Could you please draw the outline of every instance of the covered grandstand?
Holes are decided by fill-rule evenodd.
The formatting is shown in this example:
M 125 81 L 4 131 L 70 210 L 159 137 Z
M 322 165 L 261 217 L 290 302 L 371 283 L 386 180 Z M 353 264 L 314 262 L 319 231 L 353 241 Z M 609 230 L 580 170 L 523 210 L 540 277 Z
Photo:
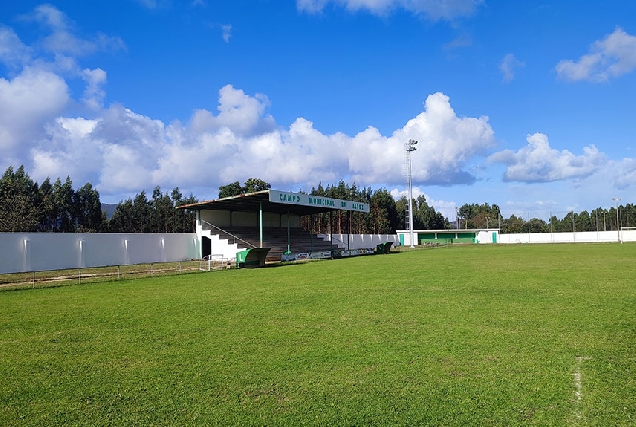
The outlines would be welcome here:
M 364 212 L 368 213 L 370 209 L 368 204 L 359 202 L 273 190 L 264 190 L 258 192 L 180 206 L 180 208 L 196 211 L 196 225 L 197 235 L 200 242 L 200 254 L 201 258 L 233 259 L 240 250 L 252 248 L 270 248 L 268 260 L 281 260 L 284 254 L 305 254 L 314 258 L 331 257 L 332 251 L 338 248 L 329 236 L 313 234 L 301 228 L 301 217 L 323 213 L 330 213 L 338 210 Z

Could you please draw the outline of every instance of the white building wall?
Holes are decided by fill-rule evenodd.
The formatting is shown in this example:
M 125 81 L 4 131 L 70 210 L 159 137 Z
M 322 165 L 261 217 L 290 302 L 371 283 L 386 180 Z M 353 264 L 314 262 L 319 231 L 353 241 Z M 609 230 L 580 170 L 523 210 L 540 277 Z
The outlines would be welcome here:
M 533 233 L 499 234 L 499 243 L 509 244 L 516 243 L 586 243 L 619 242 L 619 235 L 622 242 L 636 242 L 636 230 L 621 230 L 620 233 L 617 231 L 601 231 L 566 233 Z
M 491 229 L 487 230 L 467 230 L 468 231 L 475 231 L 477 243 L 484 244 L 494 244 L 492 234 L 496 233 L 496 243 L 506 244 L 523 243 L 600 243 L 618 242 L 620 233 L 620 241 L 625 242 L 636 242 L 636 230 L 630 230 L 612 231 L 602 231 L 558 233 L 530 233 L 500 234 L 498 229 Z M 410 236 L 408 231 L 398 230 L 398 236 L 403 234 L 404 238 L 404 245 L 410 245 Z M 430 230 L 414 230 L 414 238 L 417 239 L 418 232 L 435 232 Z M 466 231 L 466 230 L 458 230 L 459 233 Z M 417 245 L 417 240 L 413 243 Z
M 200 257 L 201 250 L 198 236 L 193 233 L 132 234 L 116 233 L 109 234 L 95 233 L 0 233 L 0 273 L 7 273 L 93 267 L 159 262 L 183 261 Z

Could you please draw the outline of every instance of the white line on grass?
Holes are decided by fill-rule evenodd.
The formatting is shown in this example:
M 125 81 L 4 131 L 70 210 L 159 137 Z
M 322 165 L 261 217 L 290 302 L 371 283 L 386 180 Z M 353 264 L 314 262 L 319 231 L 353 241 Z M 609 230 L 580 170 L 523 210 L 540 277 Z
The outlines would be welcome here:
M 575 393 L 575 416 L 579 421 L 582 417 L 581 402 L 583 397 L 582 390 L 582 373 L 581 375 L 582 362 L 585 360 L 590 360 L 592 357 L 580 356 L 576 356 L 577 365 L 576 363 L 576 369 L 573 375 L 574 377 Z

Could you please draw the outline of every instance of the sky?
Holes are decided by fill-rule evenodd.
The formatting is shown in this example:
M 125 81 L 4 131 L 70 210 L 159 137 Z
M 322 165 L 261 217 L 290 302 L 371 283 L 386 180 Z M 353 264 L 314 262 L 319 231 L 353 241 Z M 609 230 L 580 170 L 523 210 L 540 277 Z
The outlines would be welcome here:
M 166 193 L 175 187 L 202 200 L 216 199 L 219 186 L 253 177 L 263 179 L 280 191 L 309 191 L 319 185 L 337 185 L 340 180 L 373 189 L 387 188 L 396 198 L 406 194 L 405 145 L 410 139 L 419 142 L 411 155 L 414 196 L 423 195 L 439 211 L 454 221 L 456 208 L 466 203 L 498 204 L 503 215 L 541 218 L 603 207 L 636 202 L 636 19 L 636 2 L 623 0 L 590 1 L 416 0 L 62 0 L 45 3 L 23 0 L 0 3 L 0 170 L 22 165 L 36 182 L 70 176 L 76 188 L 89 182 L 99 190 L 102 202 L 115 203 L 158 186 Z

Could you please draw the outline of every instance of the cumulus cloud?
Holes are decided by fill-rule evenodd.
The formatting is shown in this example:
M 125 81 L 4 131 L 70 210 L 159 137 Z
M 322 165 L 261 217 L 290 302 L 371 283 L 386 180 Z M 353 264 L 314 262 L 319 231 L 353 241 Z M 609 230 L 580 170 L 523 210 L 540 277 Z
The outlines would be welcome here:
M 606 157 L 593 145 L 583 147 L 583 155 L 577 156 L 567 150 L 559 151 L 550 147 L 547 135 L 540 133 L 536 133 L 527 137 L 528 145 L 515 152 L 511 150 L 505 150 L 493 154 L 488 158 L 490 162 L 507 164 L 508 168 L 504 175 L 504 181 L 516 181 L 532 183 L 541 182 L 547 182 L 586 177 L 596 172 L 606 164 Z
M 197 110 L 194 114 L 191 120 L 191 126 L 194 131 L 200 133 L 209 132 L 213 132 L 219 128 L 226 127 L 236 134 L 245 135 L 256 132 L 262 132 L 271 128 L 275 125 L 270 115 L 264 115 L 265 108 L 269 105 L 269 101 L 267 97 L 261 94 L 257 94 L 253 97 L 247 95 L 241 90 L 237 90 L 231 85 L 227 85 L 219 90 L 219 98 L 218 115 L 214 115 L 210 112 L 206 110 Z
M 269 102 L 264 95 L 250 96 L 228 84 L 219 91 L 219 106 L 216 114 L 206 110 L 197 110 L 186 124 L 175 122 L 168 124 L 136 113 L 118 104 L 99 111 L 97 118 L 59 117 L 40 127 L 44 135 L 30 148 L 28 160 L 21 163 L 33 165 L 32 176 L 36 179 L 70 175 L 79 182 L 89 181 L 96 184 L 102 194 L 117 194 L 123 192 L 135 192 L 156 186 L 189 188 L 206 187 L 215 189 L 226 183 L 256 176 L 281 187 L 298 186 L 310 187 L 320 182 L 336 182 L 341 179 L 354 180 L 361 185 L 380 183 L 401 185 L 404 181 L 404 142 L 411 138 L 419 139 L 418 149 L 413 156 L 413 175 L 415 184 L 454 184 L 471 182 L 475 179 L 464 169 L 471 159 L 491 146 L 493 133 L 486 118 L 463 118 L 456 115 L 447 96 L 437 92 L 427 98 L 424 111 L 388 136 L 382 135 L 376 128 L 370 127 L 352 136 L 341 133 L 325 134 L 316 129 L 311 121 L 300 117 L 287 127 L 279 127 L 265 110 Z
M 297 6 L 298 10 L 311 13 L 319 13 L 330 3 L 342 6 L 353 12 L 361 10 L 365 10 L 377 15 L 383 15 L 394 9 L 400 8 L 419 15 L 424 15 L 433 21 L 442 20 L 451 20 L 460 17 L 472 15 L 480 4 L 484 2 L 481 0 L 297 0 Z
M 81 118 L 59 118 L 44 126 L 47 136 L 44 142 L 31 148 L 30 154 L 32 159 L 33 169 L 32 175 L 41 180 L 47 177 L 63 177 L 68 176 L 81 178 L 94 183 L 99 176 L 94 172 L 100 170 L 102 163 L 102 155 L 99 144 L 86 144 L 87 137 L 93 130 L 98 121 Z
M 92 182 L 103 195 L 135 192 L 156 186 L 190 188 L 205 187 L 215 189 L 230 182 L 256 176 L 281 187 L 300 186 L 309 188 L 320 182 L 355 181 L 360 185 L 401 185 L 404 181 L 404 142 L 414 138 L 419 141 L 418 149 L 412 156 L 414 184 L 436 184 L 449 185 L 474 182 L 475 178 L 469 171 L 472 158 L 484 154 L 492 145 L 493 133 L 486 117 L 460 117 L 454 111 L 447 96 L 441 93 L 432 94 L 425 101 L 423 111 L 390 134 L 385 135 L 372 125 L 352 136 L 342 133 L 324 134 L 310 120 L 300 117 L 287 126 L 279 126 L 267 111 L 271 101 L 263 94 L 249 94 L 229 84 L 219 89 L 217 110 L 199 109 L 185 122 L 165 123 L 116 104 L 104 108 L 106 72 L 100 68 L 81 67 L 80 57 L 94 48 L 94 41 L 76 37 L 71 20 L 52 6 L 44 5 L 28 17 L 50 28 L 53 36 L 31 47 L 25 46 L 11 29 L 0 28 L 0 60 L 23 62 L 13 79 L 0 78 L 0 167 L 24 164 L 36 180 L 69 175 L 77 182 Z M 71 79 L 85 82 L 83 92 L 74 96 L 69 89 Z M 88 107 L 81 115 L 68 113 L 67 108 L 81 103 Z M 66 47 L 57 46 L 63 38 L 70 44 Z M 57 50 L 52 57 L 50 49 Z
M 502 74 L 504 82 L 508 82 L 513 80 L 515 76 L 515 71 L 519 68 L 524 68 L 525 64 L 517 59 L 514 54 L 506 54 L 500 63 L 500 67 L 499 68 Z
M 83 100 L 90 109 L 96 110 L 103 107 L 103 100 L 105 96 L 105 93 L 102 86 L 106 81 L 106 72 L 99 68 L 93 70 L 85 69 L 82 73 L 82 77 L 86 82 L 87 85 L 84 91 Z
M 470 159 L 485 152 L 492 145 L 493 133 L 487 117 L 473 118 L 459 118 L 451 107 L 449 98 L 440 92 L 428 97 L 425 103 L 425 111 L 407 122 L 403 128 L 397 130 L 389 137 L 382 136 L 376 128 L 370 128 L 356 135 L 349 144 L 349 166 L 356 180 L 362 182 L 403 182 L 404 149 L 403 144 L 411 139 L 418 140 L 417 150 L 412 155 L 412 172 L 414 182 L 444 185 L 473 182 L 475 178 L 464 169 Z
M 595 41 L 591 46 L 589 52 L 575 61 L 571 60 L 561 60 L 556 67 L 556 71 L 559 77 L 566 80 L 575 81 L 585 80 L 595 82 L 601 82 L 633 71 L 636 67 L 636 36 L 630 35 L 618 27 L 614 32 L 603 39 Z
M 69 100 L 68 86 L 62 78 L 53 73 L 32 68 L 27 68 L 17 76 L 10 80 L 0 78 L 0 157 L 15 157 L 19 151 L 35 143 L 43 132 L 43 125 L 61 113 Z

